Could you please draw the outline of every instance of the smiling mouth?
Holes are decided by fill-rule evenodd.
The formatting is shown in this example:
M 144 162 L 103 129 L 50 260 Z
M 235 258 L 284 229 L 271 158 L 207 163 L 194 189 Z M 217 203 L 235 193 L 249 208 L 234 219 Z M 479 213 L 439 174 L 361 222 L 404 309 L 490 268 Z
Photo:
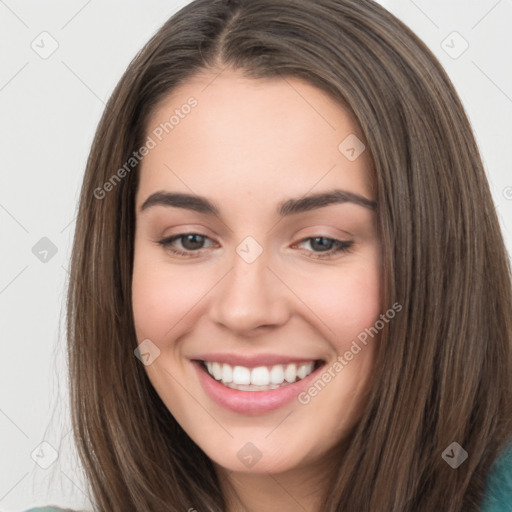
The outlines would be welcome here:
M 326 362 L 322 360 L 314 360 L 297 363 L 279 364 L 267 366 L 260 366 L 251 368 L 239 365 L 234 366 L 226 363 L 198 360 L 200 367 L 213 379 L 227 388 L 243 391 L 265 391 L 277 389 L 284 387 L 299 381 L 307 377 Z

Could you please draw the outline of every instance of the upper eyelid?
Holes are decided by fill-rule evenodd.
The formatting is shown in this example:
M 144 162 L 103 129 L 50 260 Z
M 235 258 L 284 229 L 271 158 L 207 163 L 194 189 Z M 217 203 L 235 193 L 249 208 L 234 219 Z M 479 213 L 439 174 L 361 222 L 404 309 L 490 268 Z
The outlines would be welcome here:
M 213 240 L 213 238 L 209 235 L 202 233 L 198 231 L 186 231 L 161 237 L 160 240 L 165 240 L 176 239 L 190 235 L 198 235 L 208 239 Z M 335 235 L 320 234 L 316 233 L 316 234 L 305 236 L 300 237 L 298 240 L 299 241 L 312 238 L 325 238 L 337 240 L 342 241 L 349 241 L 347 240 L 341 240 Z M 352 236 L 348 232 L 347 235 Z
M 167 240 L 178 239 L 183 238 L 190 235 L 198 235 L 204 238 L 214 241 L 212 237 L 208 235 L 199 232 L 195 232 L 189 231 L 191 232 L 185 232 L 172 235 L 167 236 L 169 237 L 164 237 L 163 240 Z
M 167 236 L 157 241 L 157 243 L 161 244 L 166 243 L 170 244 L 171 243 L 184 238 L 189 235 L 198 235 L 203 237 L 211 241 L 215 244 L 219 244 L 209 236 L 198 232 L 189 231 Z M 315 235 L 307 236 L 299 238 L 293 245 L 294 246 L 301 243 L 306 242 L 315 238 L 323 238 L 334 241 L 340 243 L 349 243 L 353 244 L 353 240 L 344 240 L 333 236 L 317 234 Z M 200 249 L 193 251 L 189 249 L 184 249 L 185 251 L 197 253 L 207 248 L 200 248 Z

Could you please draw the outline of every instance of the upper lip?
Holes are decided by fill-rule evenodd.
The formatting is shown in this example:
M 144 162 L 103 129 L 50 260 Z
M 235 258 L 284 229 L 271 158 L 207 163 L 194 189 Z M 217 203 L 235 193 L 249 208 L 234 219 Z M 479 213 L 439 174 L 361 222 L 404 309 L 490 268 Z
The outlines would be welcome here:
M 191 358 L 193 360 L 198 360 L 210 362 L 226 363 L 232 366 L 242 366 L 250 368 L 261 366 L 271 366 L 280 364 L 299 363 L 306 363 L 312 361 L 322 360 L 317 357 L 293 357 L 285 355 L 271 354 L 256 354 L 250 355 L 246 354 L 220 353 L 209 353 L 196 356 Z

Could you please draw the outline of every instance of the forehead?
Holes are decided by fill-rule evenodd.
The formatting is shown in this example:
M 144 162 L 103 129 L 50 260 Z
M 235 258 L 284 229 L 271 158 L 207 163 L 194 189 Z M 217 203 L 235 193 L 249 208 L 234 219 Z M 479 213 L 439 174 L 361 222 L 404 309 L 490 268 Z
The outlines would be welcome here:
M 173 90 L 153 111 L 146 128 L 146 136 L 153 140 L 155 146 L 142 160 L 140 190 L 146 194 L 158 189 L 174 187 L 189 192 L 203 193 L 221 188 L 228 193 L 248 193 L 255 198 L 271 197 L 279 191 L 294 195 L 306 192 L 317 184 L 321 188 L 344 188 L 371 198 L 371 158 L 366 150 L 356 159 L 351 161 L 343 152 L 347 145 L 343 141 L 359 141 L 362 148 L 364 138 L 352 114 L 322 90 L 299 78 L 289 77 L 257 79 L 244 77 L 241 72 L 226 70 L 220 74 L 200 73 Z

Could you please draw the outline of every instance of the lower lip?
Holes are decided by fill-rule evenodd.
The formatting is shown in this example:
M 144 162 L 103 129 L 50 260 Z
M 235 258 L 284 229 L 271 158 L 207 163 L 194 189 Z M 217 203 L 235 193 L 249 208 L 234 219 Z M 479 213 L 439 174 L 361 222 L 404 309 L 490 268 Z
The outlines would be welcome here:
M 307 387 L 324 365 L 322 365 L 305 378 L 298 381 L 273 390 L 261 391 L 245 391 L 229 388 L 221 384 L 210 376 L 198 361 L 192 361 L 202 385 L 209 397 L 219 405 L 236 413 L 257 415 L 276 410 L 282 407 L 292 401 Z

